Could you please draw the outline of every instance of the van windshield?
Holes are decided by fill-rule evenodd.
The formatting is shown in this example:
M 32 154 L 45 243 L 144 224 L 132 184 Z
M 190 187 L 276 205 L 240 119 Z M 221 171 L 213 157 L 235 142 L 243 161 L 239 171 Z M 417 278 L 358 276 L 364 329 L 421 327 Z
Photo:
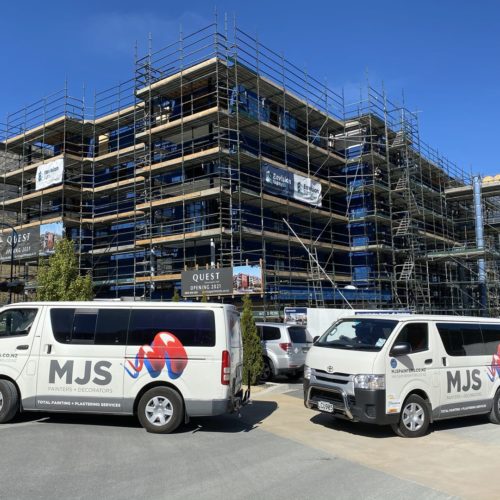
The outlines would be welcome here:
M 376 351 L 380 351 L 389 337 L 398 322 L 394 320 L 376 319 L 345 319 L 333 324 L 318 340 L 315 345 L 321 347 L 356 350 Z

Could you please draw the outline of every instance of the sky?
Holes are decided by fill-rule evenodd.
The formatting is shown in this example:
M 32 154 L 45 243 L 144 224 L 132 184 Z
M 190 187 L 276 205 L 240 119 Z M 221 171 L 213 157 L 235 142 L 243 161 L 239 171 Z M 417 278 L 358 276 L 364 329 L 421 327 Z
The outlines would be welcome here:
M 393 101 L 404 101 L 407 108 L 418 113 L 420 138 L 469 173 L 488 175 L 500 174 L 500 160 L 496 150 L 500 104 L 500 0 L 422 0 L 416 1 L 398 0 L 358 1 L 318 0 L 314 2 L 272 0 L 232 1 L 175 1 L 87 0 L 83 2 L 25 0 L 21 3 L 5 2 L 1 8 L 0 125 L 7 121 L 7 115 L 68 86 L 70 94 L 92 103 L 94 94 L 134 77 L 134 52 L 145 55 L 150 39 L 154 50 L 178 40 L 180 30 L 186 34 L 213 22 L 216 10 L 221 24 L 225 14 L 242 29 L 298 66 L 350 99 L 354 99 L 368 80 L 374 88 L 384 88 Z

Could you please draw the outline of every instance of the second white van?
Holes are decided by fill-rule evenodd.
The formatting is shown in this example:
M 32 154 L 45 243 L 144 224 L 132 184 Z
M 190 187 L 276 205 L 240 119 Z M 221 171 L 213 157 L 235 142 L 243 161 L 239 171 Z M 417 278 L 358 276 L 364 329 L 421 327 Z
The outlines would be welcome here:
M 500 320 L 471 317 L 411 315 L 368 315 L 343 318 L 332 325 L 316 342 L 308 352 L 304 374 L 304 402 L 306 407 L 349 420 L 392 426 L 396 433 L 405 437 L 416 437 L 424 435 L 433 421 L 471 415 L 488 414 L 492 422 L 500 424 Z

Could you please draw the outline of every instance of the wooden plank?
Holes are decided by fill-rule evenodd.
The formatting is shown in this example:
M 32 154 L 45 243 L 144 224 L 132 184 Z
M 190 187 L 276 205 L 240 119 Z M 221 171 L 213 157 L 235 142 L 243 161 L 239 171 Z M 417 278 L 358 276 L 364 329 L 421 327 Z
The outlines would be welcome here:
M 224 228 L 214 228 L 216 229 L 205 230 L 188 233 L 184 233 L 141 240 L 137 240 L 136 243 L 137 245 L 142 246 L 152 244 L 157 244 L 173 242 L 181 242 L 184 240 L 189 239 L 204 238 L 219 235 L 226 232 Z

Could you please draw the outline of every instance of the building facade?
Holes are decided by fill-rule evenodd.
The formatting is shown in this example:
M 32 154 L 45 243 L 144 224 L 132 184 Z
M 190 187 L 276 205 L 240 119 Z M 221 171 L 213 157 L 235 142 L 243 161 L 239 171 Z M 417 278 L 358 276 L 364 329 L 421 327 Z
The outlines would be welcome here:
M 27 293 L 35 288 L 38 257 L 50 254 L 57 239 L 65 235 L 75 241 L 82 273 L 91 273 L 97 298 L 129 296 L 168 300 L 181 285 L 181 272 L 212 267 L 261 266 L 264 292 L 253 296 L 254 304 L 271 316 L 279 315 L 285 305 L 347 306 L 378 308 L 407 308 L 424 311 L 488 314 L 495 309 L 493 277 L 496 270 L 497 234 L 487 229 L 487 244 L 476 239 L 477 217 L 472 217 L 473 195 L 447 195 L 451 189 L 469 189 L 472 181 L 443 157 L 420 142 L 416 116 L 370 87 L 356 106 L 346 106 L 341 96 L 237 28 L 229 36 L 212 25 L 169 46 L 137 60 L 135 76 L 117 87 L 97 94 L 92 108 L 62 92 L 7 117 L 1 142 L 0 166 L 3 184 L 2 216 L 13 221 L 24 244 L 16 247 L 16 273 L 27 281 Z M 233 278 L 241 289 L 250 289 L 259 278 L 240 275 Z M 495 198 L 481 199 L 481 210 L 497 211 Z M 239 303 L 238 296 L 224 295 L 213 299 Z M 2 259 L 8 250 L 4 243 Z

